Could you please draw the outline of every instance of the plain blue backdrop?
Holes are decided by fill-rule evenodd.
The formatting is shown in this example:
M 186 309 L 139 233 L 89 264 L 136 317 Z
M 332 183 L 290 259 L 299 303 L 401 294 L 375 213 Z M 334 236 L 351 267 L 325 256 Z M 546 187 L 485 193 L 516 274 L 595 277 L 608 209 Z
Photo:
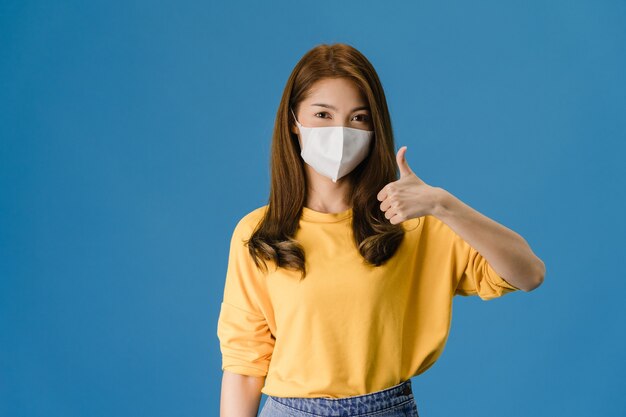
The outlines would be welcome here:
M 412 379 L 420 416 L 623 416 L 626 339 L 624 334 L 626 275 L 624 271 L 626 118 L 626 4 L 622 1 L 524 1 L 332 2 L 68 1 L 0 1 L 0 416 L 218 416 L 222 370 L 216 329 L 232 230 L 242 215 L 266 203 L 269 189 L 269 148 L 276 110 L 289 73 L 304 53 L 319 43 L 347 42 L 363 52 L 377 69 L 388 99 L 398 148 L 408 144 L 407 161 L 426 183 L 446 189 L 477 210 L 521 234 L 547 266 L 544 285 L 529 293 L 519 292 L 486 302 L 476 297 L 455 297 L 451 332 L 444 353 L 433 367 Z

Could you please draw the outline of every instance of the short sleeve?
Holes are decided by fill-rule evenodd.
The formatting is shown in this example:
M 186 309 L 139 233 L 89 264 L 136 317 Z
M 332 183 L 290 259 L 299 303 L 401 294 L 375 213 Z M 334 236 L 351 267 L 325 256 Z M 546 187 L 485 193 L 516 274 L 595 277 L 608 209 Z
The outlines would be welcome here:
M 519 289 L 508 282 L 497 273 L 482 255 L 459 236 L 456 236 L 465 254 L 461 276 L 455 291 L 455 295 L 460 295 L 464 296 L 473 295 L 477 295 L 485 301 L 502 296 L 508 293 L 519 290 Z
M 446 257 L 452 265 L 452 273 L 456 282 L 453 295 L 460 295 L 464 296 L 477 295 L 483 300 L 487 301 L 515 291 L 520 290 L 508 282 L 498 274 L 481 254 L 445 223 L 434 216 L 430 216 L 429 220 L 433 220 L 438 232 L 443 236 L 448 256 Z
M 217 331 L 222 357 L 222 369 L 238 374 L 256 376 L 266 376 L 273 351 L 275 338 L 270 331 L 263 306 L 267 304 L 267 293 L 263 275 L 257 269 L 243 241 L 250 236 L 252 230 L 245 218 L 237 224 L 231 238 L 227 270 L 226 274 L 223 299 L 218 320 Z

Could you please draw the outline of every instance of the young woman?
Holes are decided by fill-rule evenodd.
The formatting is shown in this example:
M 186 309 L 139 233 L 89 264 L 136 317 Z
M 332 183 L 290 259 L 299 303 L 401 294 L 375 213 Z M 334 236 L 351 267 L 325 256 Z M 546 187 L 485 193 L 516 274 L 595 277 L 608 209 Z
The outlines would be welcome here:
M 371 63 L 357 49 L 345 44 L 319 45 L 305 54 L 290 75 L 277 112 L 271 152 L 271 186 L 268 204 L 247 213 L 237 224 L 232 235 L 223 299 L 217 329 L 222 358 L 221 416 L 256 416 L 262 392 L 268 396 L 260 417 L 299 416 L 419 416 L 409 379 L 431 367 L 442 352 L 449 332 L 453 295 L 478 295 L 485 301 L 517 290 L 530 291 L 542 283 L 546 268 L 522 237 L 471 208 L 443 188 L 427 185 L 411 170 L 405 158 L 406 146 L 396 154 L 391 124 L 383 88 Z

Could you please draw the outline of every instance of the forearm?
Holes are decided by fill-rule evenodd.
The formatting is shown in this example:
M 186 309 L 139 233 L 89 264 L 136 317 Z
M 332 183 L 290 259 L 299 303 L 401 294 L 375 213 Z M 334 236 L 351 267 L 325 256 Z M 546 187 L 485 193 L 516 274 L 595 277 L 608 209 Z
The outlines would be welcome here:
M 236 374 L 225 370 L 223 374 L 221 391 L 220 410 L 220 417 L 256 417 L 258 412 L 261 396 L 261 389 L 264 385 L 265 377 L 259 377 Z
M 494 270 L 508 282 L 525 291 L 530 291 L 542 283 L 545 272 L 545 265 L 533 252 L 527 242 L 522 236 L 475 210 L 447 191 L 442 188 L 433 215 L 446 224 L 484 257 Z

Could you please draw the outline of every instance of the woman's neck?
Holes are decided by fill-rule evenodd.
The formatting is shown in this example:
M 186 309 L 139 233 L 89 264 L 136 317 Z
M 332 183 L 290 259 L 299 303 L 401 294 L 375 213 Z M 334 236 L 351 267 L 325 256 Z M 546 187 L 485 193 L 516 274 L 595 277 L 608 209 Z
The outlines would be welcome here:
M 350 183 L 347 176 L 341 178 L 335 183 L 330 179 L 316 172 L 312 168 L 307 170 L 307 199 L 305 206 L 313 210 L 326 213 L 336 213 L 344 211 L 351 207 L 351 202 L 347 200 L 348 194 L 350 190 Z

